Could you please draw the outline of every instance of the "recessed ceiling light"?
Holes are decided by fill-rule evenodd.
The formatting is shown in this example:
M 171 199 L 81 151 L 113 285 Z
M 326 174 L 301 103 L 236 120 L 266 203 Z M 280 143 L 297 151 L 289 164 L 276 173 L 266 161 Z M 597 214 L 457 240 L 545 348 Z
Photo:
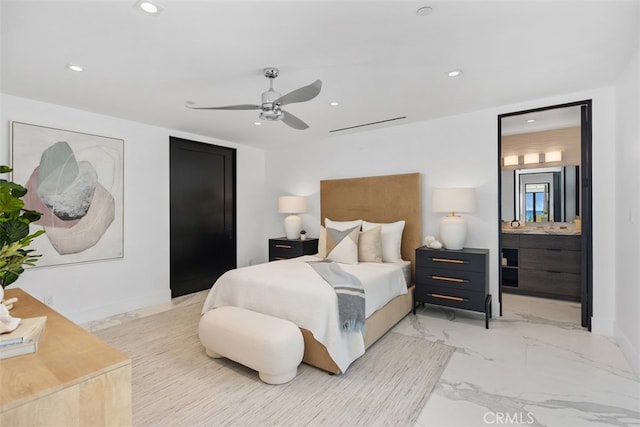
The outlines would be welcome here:
M 328 104 L 331 106 L 339 106 L 340 104 L 340 102 L 338 101 L 332 101 Z
M 138 9 L 144 12 L 152 15 L 156 15 L 160 13 L 164 8 L 157 3 L 147 0 L 139 0 L 134 4 L 134 8 Z
M 83 72 L 84 70 L 84 68 L 76 64 L 66 64 L 66 68 L 72 71 L 79 72 Z
M 253 123 L 254 125 L 259 126 L 262 124 L 261 122 L 257 121 Z
M 447 73 L 448 76 L 451 77 L 457 77 L 461 75 L 462 75 L 462 70 L 458 69 L 455 69 L 448 72 Z
M 533 123 L 537 120 L 533 119 L 527 119 L 527 121 L 525 122 L 529 123 Z
M 426 16 L 432 13 L 433 9 L 434 8 L 427 6 L 423 6 L 425 7 L 421 7 L 416 11 L 416 15 L 421 16 Z

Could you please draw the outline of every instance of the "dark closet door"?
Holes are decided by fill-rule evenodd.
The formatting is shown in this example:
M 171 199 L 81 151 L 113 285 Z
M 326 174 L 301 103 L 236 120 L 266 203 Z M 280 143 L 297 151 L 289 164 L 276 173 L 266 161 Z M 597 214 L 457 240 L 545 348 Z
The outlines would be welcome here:
M 172 297 L 183 295 L 211 288 L 217 278 L 225 272 L 236 267 L 236 222 L 235 199 L 235 150 L 179 138 L 170 137 L 170 285 Z

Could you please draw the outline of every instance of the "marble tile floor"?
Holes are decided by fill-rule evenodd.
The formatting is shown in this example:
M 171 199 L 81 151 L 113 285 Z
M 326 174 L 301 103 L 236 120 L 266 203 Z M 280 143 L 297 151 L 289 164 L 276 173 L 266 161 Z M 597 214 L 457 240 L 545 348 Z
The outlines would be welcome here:
M 503 293 L 504 308 L 503 317 L 492 318 L 489 331 L 484 328 L 483 314 L 432 306 L 419 307 L 416 316 L 409 315 L 394 328 L 395 332 L 452 345 L 456 350 L 418 418 L 415 427 L 448 426 L 515 426 L 519 425 L 561 427 L 604 426 L 640 426 L 640 382 L 630 367 L 613 339 L 588 332 L 580 326 L 580 304 Z M 207 295 L 205 291 L 173 299 L 168 303 L 114 316 L 83 325 L 87 330 L 94 331 L 183 305 L 202 304 Z
M 419 307 L 417 316 L 409 316 L 393 329 L 401 333 L 453 345 L 456 350 L 417 420 L 416 427 L 442 426 L 528 425 L 535 426 L 640 426 L 640 383 L 613 339 L 589 332 L 580 326 L 580 304 L 508 294 L 503 294 L 503 316 L 492 319 L 489 330 L 484 329 L 484 315 L 432 306 Z

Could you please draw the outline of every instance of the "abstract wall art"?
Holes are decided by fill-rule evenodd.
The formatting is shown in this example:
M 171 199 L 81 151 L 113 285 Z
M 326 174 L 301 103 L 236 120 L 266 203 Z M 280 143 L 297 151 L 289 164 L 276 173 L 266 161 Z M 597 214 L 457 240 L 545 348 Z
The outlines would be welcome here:
M 25 208 L 42 212 L 42 218 L 30 226 L 44 228 L 46 235 L 33 241 L 31 247 L 43 256 L 35 264 L 40 267 L 111 259 L 123 257 L 123 160 L 124 140 L 17 122 L 11 122 L 11 128 L 13 181 L 25 186 L 29 193 L 24 197 Z

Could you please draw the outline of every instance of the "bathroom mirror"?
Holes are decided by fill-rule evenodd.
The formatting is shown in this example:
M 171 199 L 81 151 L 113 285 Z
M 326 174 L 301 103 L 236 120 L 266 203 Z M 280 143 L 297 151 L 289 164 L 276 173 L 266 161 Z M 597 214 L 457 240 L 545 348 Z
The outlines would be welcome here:
M 523 224 L 537 222 L 570 222 L 580 215 L 580 197 L 579 193 L 581 150 L 580 106 L 534 112 L 501 118 L 501 175 L 502 220 L 508 222 L 515 220 Z
M 578 186 L 579 178 L 579 166 L 575 165 L 566 166 L 530 169 L 502 170 L 502 217 L 504 221 L 516 220 L 522 223 L 543 222 L 572 222 L 579 214 L 580 203 Z

